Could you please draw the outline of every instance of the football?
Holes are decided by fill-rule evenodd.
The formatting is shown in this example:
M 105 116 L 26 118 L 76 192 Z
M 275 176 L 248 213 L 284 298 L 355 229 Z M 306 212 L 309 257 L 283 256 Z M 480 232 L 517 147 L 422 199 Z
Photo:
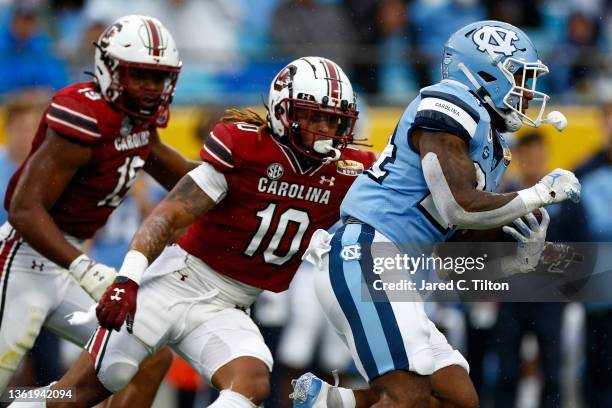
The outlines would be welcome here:
M 502 226 L 497 228 L 488 230 L 458 230 L 451 238 L 448 242 L 515 242 L 514 238 L 504 232 Z M 538 221 L 541 222 L 542 218 L 542 214 L 538 208 L 533 213 Z M 528 225 L 527 220 L 523 217 L 524 222 Z M 511 222 L 508 226 L 514 226 Z

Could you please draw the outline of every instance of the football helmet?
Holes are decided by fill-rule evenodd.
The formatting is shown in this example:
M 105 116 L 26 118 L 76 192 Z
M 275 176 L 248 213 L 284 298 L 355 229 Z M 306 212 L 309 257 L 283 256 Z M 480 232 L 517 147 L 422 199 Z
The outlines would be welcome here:
M 118 19 L 105 30 L 95 44 L 95 70 L 94 74 L 102 95 L 107 101 L 130 115 L 162 123 L 167 122 L 168 108 L 171 102 L 182 63 L 173 37 L 160 21 L 152 17 L 137 15 L 128 15 Z M 163 89 L 148 89 L 128 90 L 126 78 L 130 70 L 135 69 L 150 71 L 163 81 Z
M 268 121 L 273 135 L 281 142 L 299 154 L 313 160 L 327 162 L 339 159 L 342 149 L 352 141 L 354 127 L 357 119 L 356 98 L 348 78 L 339 66 L 330 60 L 319 57 L 304 57 L 291 62 L 279 72 L 271 83 L 268 100 Z M 336 129 L 334 136 L 318 130 L 313 123 L 322 118 L 327 119 L 329 126 Z M 305 139 L 310 139 L 312 143 L 306 144 Z
M 548 73 L 548 67 L 540 61 L 535 46 L 525 33 L 512 25 L 497 21 L 481 21 L 467 25 L 451 35 L 444 47 L 442 66 L 442 78 L 455 80 L 467 86 L 477 94 L 479 98 L 498 114 L 504 121 L 507 131 L 514 132 L 524 124 L 537 127 L 548 120 L 542 118 L 546 104 L 549 99 L 548 95 L 535 89 L 539 77 Z M 533 117 L 525 112 L 524 101 L 537 108 L 537 116 Z M 520 79 L 518 84 L 516 78 Z

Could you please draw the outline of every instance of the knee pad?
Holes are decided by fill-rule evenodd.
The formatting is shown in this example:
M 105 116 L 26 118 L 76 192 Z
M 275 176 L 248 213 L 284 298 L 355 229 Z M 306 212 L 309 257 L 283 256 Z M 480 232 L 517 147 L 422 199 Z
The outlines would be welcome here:
M 115 361 L 103 362 L 98 374 L 98 378 L 104 387 L 110 392 L 115 393 L 121 390 L 128 385 L 139 370 L 138 364 L 130 361 Z
M 255 408 L 256 406 L 253 402 L 241 394 L 228 389 L 221 391 L 219 396 L 208 408 Z

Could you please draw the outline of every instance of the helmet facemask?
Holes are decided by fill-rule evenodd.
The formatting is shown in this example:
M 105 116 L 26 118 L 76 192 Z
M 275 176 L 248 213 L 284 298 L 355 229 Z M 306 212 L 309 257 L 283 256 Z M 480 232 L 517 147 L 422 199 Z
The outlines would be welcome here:
M 286 98 L 277 105 L 276 114 L 283 110 L 287 115 L 280 114 L 279 117 L 285 129 L 285 135 L 289 135 L 287 141 L 290 147 L 306 158 L 317 161 L 329 162 L 339 159 L 340 153 L 352 140 L 354 128 L 358 115 L 357 110 L 346 101 L 341 102 L 341 107 L 336 107 L 324 104 L 320 104 L 313 100 L 309 100 L 308 95 L 298 93 L 298 98 Z
M 511 87 L 503 100 L 504 105 L 510 110 L 512 114 L 518 115 L 522 124 L 538 128 L 541 124 L 546 105 L 550 97 L 546 94 L 537 90 L 537 81 L 539 77 L 549 73 L 548 67 L 539 61 L 535 62 L 526 62 L 512 58 L 506 58 L 503 64 L 499 64 L 499 68 L 510 83 Z M 538 112 L 534 117 L 528 114 L 527 107 L 533 112 Z M 520 84 L 516 83 L 517 74 L 520 74 Z M 527 106 L 523 106 L 526 100 Z

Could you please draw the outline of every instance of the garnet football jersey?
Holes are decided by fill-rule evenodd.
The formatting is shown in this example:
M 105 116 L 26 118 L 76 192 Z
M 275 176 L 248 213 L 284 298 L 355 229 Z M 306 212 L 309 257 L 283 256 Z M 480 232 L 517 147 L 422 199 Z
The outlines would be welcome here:
M 292 278 L 301 262 L 300 258 L 315 230 L 320 228 L 327 229 L 339 220 L 339 206 L 345 194 L 355 178 L 371 165 L 375 158 L 373 153 L 350 148 L 345 149 L 340 160 L 327 165 L 321 164 L 306 171 L 302 170 L 292 151 L 272 138 L 268 132 L 258 135 L 256 126 L 245 123 L 219 123 L 211 133 L 201 151 L 201 158 L 212 165 L 226 176 L 228 188 L 225 198 L 200 219 L 190 226 L 185 234 L 178 242 L 183 249 L 202 260 L 218 272 L 244 283 L 260 288 L 278 292 L 287 289 Z
M 10 180 L 5 199 L 4 206 L 8 210 L 14 190 L 24 167 L 45 139 L 48 127 L 67 139 L 89 146 L 93 149 L 92 159 L 78 170 L 50 211 L 53 220 L 63 232 L 84 239 L 92 237 L 96 231 L 102 227 L 113 210 L 118 206 L 133 183 L 137 172 L 144 164 L 150 152 L 150 138 L 157 137 L 155 127 L 148 122 L 130 119 L 120 111 L 113 109 L 97 91 L 94 82 L 88 82 L 71 85 L 57 92 L 54 96 L 42 119 L 32 144 L 30 154 Z

